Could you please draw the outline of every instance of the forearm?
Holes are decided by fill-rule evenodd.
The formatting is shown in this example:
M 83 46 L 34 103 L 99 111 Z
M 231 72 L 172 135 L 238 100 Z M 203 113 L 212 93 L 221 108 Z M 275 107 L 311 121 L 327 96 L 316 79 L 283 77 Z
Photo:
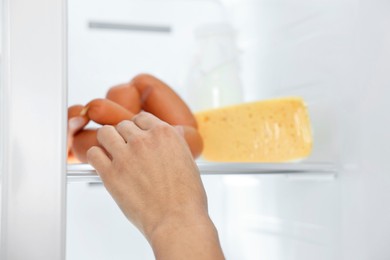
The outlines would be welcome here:
M 208 217 L 199 221 L 198 220 L 185 223 L 169 223 L 160 227 L 155 230 L 149 240 L 157 260 L 163 260 L 167 259 L 171 260 L 180 259 L 192 260 L 190 259 L 215 260 L 224 259 L 218 236 L 217 230 L 211 220 Z

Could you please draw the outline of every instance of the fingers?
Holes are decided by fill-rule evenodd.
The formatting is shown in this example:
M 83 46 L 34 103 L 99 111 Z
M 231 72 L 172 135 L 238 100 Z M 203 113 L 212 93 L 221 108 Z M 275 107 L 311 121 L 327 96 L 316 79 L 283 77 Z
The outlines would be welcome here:
M 140 129 L 144 130 L 148 130 L 159 124 L 164 123 L 160 119 L 153 115 L 149 113 L 145 112 L 141 112 L 132 118 L 132 120 Z
M 104 126 L 98 130 L 97 135 L 97 139 L 98 141 L 109 154 L 114 157 L 116 154 L 120 153 L 123 149 L 125 144 L 126 144 L 124 139 L 122 137 L 113 126 L 107 125 Z
M 88 163 L 92 165 L 96 170 L 101 177 L 105 173 L 111 163 L 111 161 L 106 154 L 100 147 L 94 146 L 87 151 L 87 157 Z
M 118 132 L 126 142 L 129 142 L 132 136 L 136 135 L 141 134 L 142 130 L 132 121 L 127 120 L 123 121 L 116 126 L 116 129 Z

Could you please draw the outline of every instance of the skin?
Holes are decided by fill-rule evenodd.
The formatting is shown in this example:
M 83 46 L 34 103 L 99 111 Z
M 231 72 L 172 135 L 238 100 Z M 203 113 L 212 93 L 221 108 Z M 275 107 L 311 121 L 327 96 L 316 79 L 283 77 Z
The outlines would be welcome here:
M 207 199 L 199 172 L 188 147 L 178 130 L 149 113 L 142 112 L 130 120 L 119 123 L 116 127 L 107 125 L 99 129 L 96 135 L 101 147 L 95 146 L 89 149 L 87 153 L 88 162 L 94 167 L 100 176 L 105 186 L 124 214 L 144 235 L 150 244 L 157 259 L 211 259 L 216 260 L 224 258 L 220 245 L 217 232 L 208 214 Z

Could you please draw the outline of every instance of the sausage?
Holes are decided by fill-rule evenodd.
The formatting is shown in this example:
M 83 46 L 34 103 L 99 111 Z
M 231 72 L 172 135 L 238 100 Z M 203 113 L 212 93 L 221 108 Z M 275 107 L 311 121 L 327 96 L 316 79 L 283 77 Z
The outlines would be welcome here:
M 68 121 L 71 118 L 78 116 L 80 116 L 80 114 L 84 107 L 83 105 L 73 105 L 68 108 Z
M 110 88 L 106 96 L 107 99 L 112 101 L 120 105 L 128 110 L 134 114 L 138 114 L 141 110 L 141 98 L 139 93 L 137 89 L 133 87 L 132 87 L 128 84 L 121 84 Z
M 111 125 L 115 125 L 124 120 L 129 120 L 136 114 L 143 110 L 153 114 L 162 120 L 174 126 L 182 127 L 183 131 L 183 135 L 189 147 L 194 158 L 198 157 L 201 153 L 203 148 L 202 138 L 197 130 L 197 123 L 191 111 L 184 101 L 166 84 L 153 76 L 146 74 L 140 74 L 128 83 L 115 86 L 110 89 L 107 94 L 105 99 L 97 99 L 93 100 L 86 105 L 82 112 L 87 118 L 103 125 L 107 124 Z M 74 141 L 74 148 L 71 150 L 80 161 L 86 162 L 86 151 L 91 147 L 98 144 L 96 137 L 96 130 L 83 130 L 76 135 Z
M 81 162 L 87 162 L 87 159 L 86 154 L 89 148 L 93 146 L 100 146 L 97 140 L 97 129 L 84 129 L 80 131 L 74 136 L 74 138 L 73 143 L 71 151 L 74 156 Z
M 88 103 L 85 107 L 84 112 L 87 117 L 97 123 L 103 125 L 115 125 L 124 120 L 130 120 L 135 114 L 126 109 L 120 105 L 110 100 L 106 99 L 95 99 Z
M 129 89 L 132 91 L 133 87 L 138 91 L 142 104 L 142 109 L 147 112 L 151 113 L 160 119 L 172 125 L 185 125 L 197 128 L 196 120 L 188 106 L 186 104 L 170 87 L 160 80 L 148 74 L 140 74 L 134 78 L 129 84 Z

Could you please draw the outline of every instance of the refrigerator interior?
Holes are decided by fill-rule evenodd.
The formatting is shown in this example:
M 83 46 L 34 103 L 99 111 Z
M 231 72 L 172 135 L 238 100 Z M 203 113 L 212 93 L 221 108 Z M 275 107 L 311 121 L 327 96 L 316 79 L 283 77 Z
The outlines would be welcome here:
M 210 214 L 217 227 L 227 259 L 389 259 L 390 251 L 386 243 L 390 238 L 390 206 L 386 202 L 389 198 L 390 168 L 386 158 L 390 152 L 390 137 L 386 127 L 390 127 L 386 98 L 390 93 L 390 34 L 388 29 L 390 25 L 390 3 L 383 1 L 364 1 L 348 0 L 312 1 L 224 0 L 220 1 L 170 0 L 94 0 L 68 0 L 68 104 L 86 104 L 90 99 L 103 97 L 110 86 L 128 81 L 137 74 L 146 72 L 155 75 L 170 85 L 189 103 L 188 79 L 197 46 L 194 33 L 199 26 L 210 26 L 216 23 L 230 24 L 235 30 L 235 43 L 238 47 L 240 84 L 243 92 L 243 102 L 282 96 L 302 96 L 307 103 L 313 127 L 314 145 L 312 155 L 296 165 L 314 165 L 313 171 L 308 173 L 270 174 L 228 174 L 202 175 L 209 201 Z M 75 180 L 67 184 L 67 259 L 154 259 L 146 239 L 127 221 L 101 184 Z M 323 165 L 329 167 L 322 172 Z

